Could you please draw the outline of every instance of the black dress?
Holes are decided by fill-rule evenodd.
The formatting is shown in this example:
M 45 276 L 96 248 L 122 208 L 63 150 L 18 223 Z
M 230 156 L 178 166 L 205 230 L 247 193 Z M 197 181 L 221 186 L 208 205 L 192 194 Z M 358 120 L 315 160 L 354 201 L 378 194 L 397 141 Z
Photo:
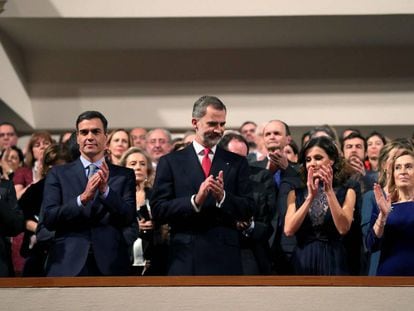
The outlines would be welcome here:
M 296 234 L 297 244 L 292 258 L 295 274 L 302 275 L 349 275 L 350 271 L 347 248 L 343 236 L 341 236 L 336 228 L 329 208 L 326 202 L 326 196 L 323 195 L 322 189 L 320 189 L 316 198 L 313 202 L 309 212 Z M 359 186 L 355 182 L 349 181 L 346 184 L 335 189 L 336 196 L 340 205 L 342 205 L 345 199 L 348 188 L 354 189 Z M 303 204 L 307 192 L 307 188 L 295 189 L 296 195 L 296 205 L 298 208 Z

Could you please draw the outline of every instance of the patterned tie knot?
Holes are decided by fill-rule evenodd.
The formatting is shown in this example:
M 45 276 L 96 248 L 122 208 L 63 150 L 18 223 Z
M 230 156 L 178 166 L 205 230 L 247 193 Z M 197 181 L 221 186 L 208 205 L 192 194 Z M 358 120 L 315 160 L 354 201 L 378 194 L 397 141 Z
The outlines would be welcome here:
M 88 167 L 88 179 L 89 179 L 95 174 L 98 169 L 98 167 L 94 164 L 90 164 Z

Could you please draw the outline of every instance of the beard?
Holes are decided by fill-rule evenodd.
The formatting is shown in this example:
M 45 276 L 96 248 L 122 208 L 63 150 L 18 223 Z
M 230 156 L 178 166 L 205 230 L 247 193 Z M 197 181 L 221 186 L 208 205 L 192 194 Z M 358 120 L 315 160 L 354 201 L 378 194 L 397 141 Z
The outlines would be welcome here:
M 222 137 L 222 134 L 212 133 L 205 133 L 203 136 L 204 143 L 208 146 L 210 147 L 214 146 L 219 142 Z

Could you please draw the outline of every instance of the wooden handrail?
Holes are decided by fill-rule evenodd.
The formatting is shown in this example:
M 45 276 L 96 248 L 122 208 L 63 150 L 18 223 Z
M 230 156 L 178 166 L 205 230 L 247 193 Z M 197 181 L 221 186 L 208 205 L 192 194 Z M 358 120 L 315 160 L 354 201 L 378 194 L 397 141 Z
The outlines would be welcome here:
M 0 288 L 22 288 L 67 287 L 177 287 L 200 286 L 252 286 L 256 287 L 265 286 L 328 286 L 353 287 L 414 287 L 414 277 L 365 277 L 343 276 L 330 277 L 314 276 L 195 276 L 197 277 L 190 276 L 152 277 L 148 276 L 144 277 L 136 276 L 138 277 L 79 277 L 23 278 L 0 278 Z

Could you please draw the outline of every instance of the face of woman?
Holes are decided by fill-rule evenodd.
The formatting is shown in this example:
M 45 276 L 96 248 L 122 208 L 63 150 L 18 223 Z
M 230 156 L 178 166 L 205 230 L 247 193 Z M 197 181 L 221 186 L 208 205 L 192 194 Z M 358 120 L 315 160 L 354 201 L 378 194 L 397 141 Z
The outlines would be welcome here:
M 384 145 L 380 137 L 376 136 L 371 136 L 367 141 L 367 155 L 369 159 L 378 159 L 380 151 Z
M 136 183 L 140 183 L 144 181 L 148 176 L 148 164 L 146 159 L 144 155 L 140 153 L 132 153 L 134 154 L 129 155 L 126 160 L 126 167 L 133 169 L 135 174 L 136 182 Z
M 397 158 L 394 164 L 394 176 L 395 184 L 397 188 L 403 188 L 408 187 L 406 188 L 414 189 L 414 158 L 410 155 L 404 155 Z
M 32 148 L 33 158 L 36 160 L 42 159 L 45 149 L 51 145 L 51 142 L 48 140 L 43 139 L 45 138 L 39 138 L 34 144 Z
M 297 163 L 298 159 L 298 155 L 294 153 L 294 152 L 291 146 L 290 145 L 286 145 L 284 148 L 284 152 L 286 155 L 289 161 L 293 163 Z
M 128 149 L 129 145 L 129 139 L 128 134 L 122 131 L 117 131 L 119 132 L 114 133 L 110 142 L 108 148 L 112 155 L 118 158 L 120 158 L 124 152 Z
M 20 162 L 18 152 L 15 150 L 11 149 L 8 156 L 7 161 L 12 170 L 14 171 L 20 166 Z
M 333 162 L 329 157 L 325 150 L 317 146 L 314 146 L 307 150 L 305 159 L 307 172 L 311 166 L 312 167 L 314 171 L 314 175 L 318 177 L 318 172 L 321 167 L 324 166 L 332 166 Z

